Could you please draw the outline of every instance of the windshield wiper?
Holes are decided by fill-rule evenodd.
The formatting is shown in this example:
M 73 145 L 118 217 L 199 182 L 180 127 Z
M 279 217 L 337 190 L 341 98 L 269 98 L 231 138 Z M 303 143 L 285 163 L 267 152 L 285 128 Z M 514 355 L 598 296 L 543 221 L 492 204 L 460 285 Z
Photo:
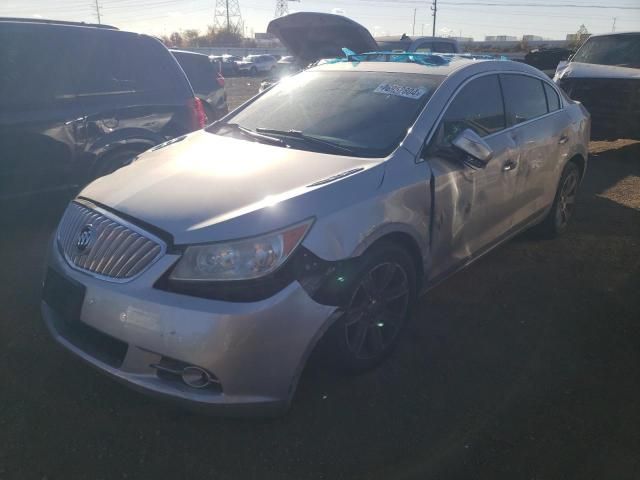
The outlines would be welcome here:
M 279 135 L 286 137 L 298 139 L 310 144 L 313 144 L 324 147 L 333 151 L 353 156 L 357 156 L 357 154 L 354 150 L 336 143 L 303 133 L 302 131 L 296 130 L 281 130 L 265 128 L 256 128 L 256 132 L 268 134 Z
M 228 127 L 234 131 L 238 132 L 245 136 L 262 142 L 281 146 L 285 144 L 281 139 L 262 134 L 244 127 L 236 123 L 225 123 L 220 125 L 217 131 L 219 131 L 221 128 Z

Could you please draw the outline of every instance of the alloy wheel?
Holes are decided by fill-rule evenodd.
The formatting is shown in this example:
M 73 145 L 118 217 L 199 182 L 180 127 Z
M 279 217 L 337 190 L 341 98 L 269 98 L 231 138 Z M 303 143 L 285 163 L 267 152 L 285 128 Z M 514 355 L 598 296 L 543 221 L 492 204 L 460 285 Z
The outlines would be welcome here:
M 372 359 L 382 356 L 392 344 L 400 330 L 408 312 L 411 293 L 407 273 L 399 264 L 390 262 L 378 264 L 368 271 L 358 285 L 352 297 L 344 318 L 344 331 L 347 347 L 351 355 L 358 359 Z
M 561 187 L 556 213 L 556 221 L 559 227 L 563 227 L 566 226 L 570 219 L 574 209 L 577 192 L 578 182 L 578 173 L 572 169 L 566 177 Z

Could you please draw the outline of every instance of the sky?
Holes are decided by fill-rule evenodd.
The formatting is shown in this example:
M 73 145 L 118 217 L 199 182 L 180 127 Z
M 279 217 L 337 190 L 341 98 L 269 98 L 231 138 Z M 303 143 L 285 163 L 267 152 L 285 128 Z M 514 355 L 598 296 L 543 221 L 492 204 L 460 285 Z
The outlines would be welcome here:
M 472 37 L 476 40 L 483 40 L 486 35 L 511 35 L 519 37 L 526 33 L 552 39 L 564 39 L 567 33 L 575 33 L 583 23 L 591 33 L 604 33 L 612 31 L 615 22 L 615 31 L 640 31 L 640 0 L 438 0 L 436 35 Z M 117 26 L 122 29 L 157 35 L 188 29 L 206 30 L 207 25 L 213 24 L 215 0 L 0 0 L 0 16 L 30 17 L 77 21 L 96 22 L 96 1 L 100 9 L 102 22 Z M 366 26 L 374 36 L 407 33 L 430 35 L 432 26 L 431 0 L 301 0 L 289 2 L 289 11 L 314 11 L 343 14 Z M 246 34 L 266 31 L 268 22 L 274 17 L 276 0 L 238 0 Z

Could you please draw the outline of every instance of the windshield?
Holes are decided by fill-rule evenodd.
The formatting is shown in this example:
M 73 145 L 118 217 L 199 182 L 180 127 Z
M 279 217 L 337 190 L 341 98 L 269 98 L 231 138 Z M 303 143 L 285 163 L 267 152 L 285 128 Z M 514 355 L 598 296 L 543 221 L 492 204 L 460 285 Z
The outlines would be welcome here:
M 379 51 L 406 51 L 411 44 L 411 42 L 403 41 L 378 41 Z
M 359 156 L 372 157 L 383 157 L 392 152 L 400 143 L 437 86 L 443 77 L 418 74 L 375 72 L 345 72 L 307 71 L 284 80 L 238 113 L 228 118 L 228 122 L 237 124 L 249 130 L 297 131 L 347 148 Z M 298 144 L 294 141 L 291 146 L 298 149 Z M 308 144 L 299 148 L 309 148 Z
M 618 35 L 602 36 L 590 38 L 578 51 L 571 61 L 585 63 L 618 66 L 636 68 L 640 68 L 640 34 L 620 34 Z

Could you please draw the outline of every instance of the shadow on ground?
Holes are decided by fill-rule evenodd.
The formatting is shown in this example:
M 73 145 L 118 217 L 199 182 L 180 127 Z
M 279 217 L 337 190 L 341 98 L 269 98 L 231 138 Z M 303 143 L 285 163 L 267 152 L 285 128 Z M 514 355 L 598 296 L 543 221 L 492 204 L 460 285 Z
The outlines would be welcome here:
M 4 230 L 1 242 L 0 300 L 2 307 L 0 322 L 0 479 L 145 478 L 285 479 L 318 478 L 444 478 L 538 478 L 640 478 L 640 382 L 638 374 L 640 359 L 640 143 L 619 147 L 597 144 L 581 194 L 574 225 L 561 240 L 536 242 L 524 236 L 500 248 L 426 295 L 398 350 L 382 368 L 358 378 L 334 377 L 314 366 L 306 371 L 289 415 L 273 420 L 222 419 L 191 414 L 133 393 L 82 364 L 53 344 L 39 318 L 39 285 L 46 241 L 55 222 L 30 221 L 28 217 Z

